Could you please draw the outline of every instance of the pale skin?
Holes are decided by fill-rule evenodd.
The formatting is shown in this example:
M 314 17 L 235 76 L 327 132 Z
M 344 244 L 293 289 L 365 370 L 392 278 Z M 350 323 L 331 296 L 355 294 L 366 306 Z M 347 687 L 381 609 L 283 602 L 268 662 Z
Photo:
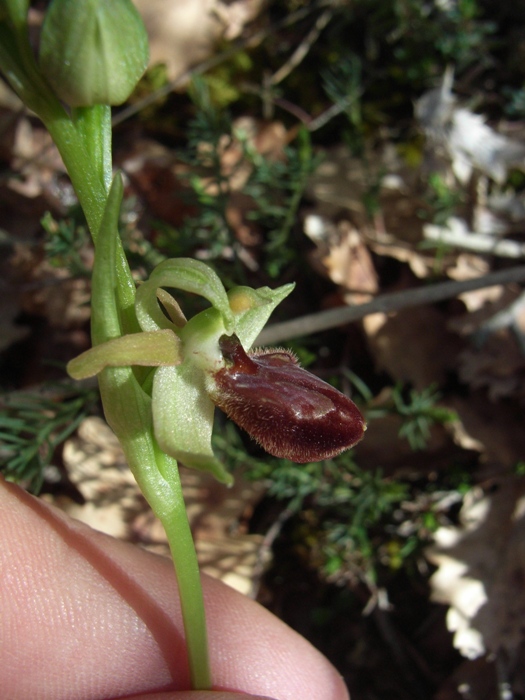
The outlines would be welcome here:
M 216 691 L 189 691 L 181 623 L 171 562 L 99 533 L 71 519 L 59 511 L 0 478 L 0 686 L 4 700 L 108 700 L 119 697 L 153 700 L 240 700 L 251 698 L 272 698 L 276 700 L 348 700 L 348 693 L 336 670 L 310 644 L 259 605 L 212 578 L 202 577 L 209 633 L 212 672 Z

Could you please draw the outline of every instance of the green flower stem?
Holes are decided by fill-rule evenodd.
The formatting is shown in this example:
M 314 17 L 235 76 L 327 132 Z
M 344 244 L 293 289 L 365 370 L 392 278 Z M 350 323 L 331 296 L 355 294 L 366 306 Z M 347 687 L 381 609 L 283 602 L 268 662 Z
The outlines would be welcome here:
M 95 169 L 102 175 L 105 189 L 109 191 L 112 178 L 112 161 L 111 157 L 112 149 L 111 108 L 106 105 L 94 105 L 90 107 L 80 107 L 72 110 L 72 118 L 77 130 L 82 136 L 88 152 L 88 156 Z
M 175 567 L 185 634 L 191 685 L 193 690 L 209 690 L 212 686 L 208 649 L 206 621 L 202 589 L 196 553 L 184 502 L 177 462 L 161 451 L 153 438 L 148 423 L 150 416 L 137 395 L 138 384 L 133 388 L 132 371 L 128 368 L 111 369 L 105 371 L 98 377 L 105 408 L 109 399 L 113 409 L 110 416 L 106 407 L 106 418 L 115 431 L 114 417 L 119 414 L 123 422 L 136 413 L 142 414 L 142 424 L 138 431 L 131 435 L 120 439 L 128 463 L 141 490 L 153 511 L 164 527 Z M 114 396 L 116 382 L 120 383 L 117 402 Z M 135 410 L 129 407 L 135 404 Z
M 212 685 L 208 651 L 208 644 L 205 611 L 197 556 L 184 502 L 179 472 L 176 460 L 168 456 L 156 446 L 157 463 L 164 478 L 171 488 L 171 492 L 168 503 L 161 503 L 167 500 L 161 490 L 155 491 L 150 502 L 154 511 L 162 522 L 169 542 L 173 560 L 177 565 L 175 569 L 179 590 L 189 663 L 192 688 L 201 690 L 210 689 Z
M 205 690 L 211 688 L 211 681 L 204 605 L 196 554 L 185 508 L 176 461 L 161 452 L 153 435 L 151 399 L 137 379 L 131 366 L 108 367 L 99 374 L 99 384 L 107 422 L 119 438 L 131 470 L 144 496 L 165 528 L 173 559 L 178 585 L 185 632 L 192 688 Z M 119 314 L 118 283 L 116 265 L 119 238 L 117 226 L 123 191 L 122 181 L 118 173 L 112 183 L 101 222 L 93 272 L 92 311 L 92 334 L 95 345 L 122 338 L 122 326 Z
M 91 107 L 80 108 L 73 111 L 75 122 L 66 113 L 60 114 L 55 111 L 50 115 L 41 116 L 61 155 L 87 220 L 91 234 L 96 245 L 111 181 L 111 111 L 109 106 L 96 105 Z M 134 311 L 135 286 L 121 242 L 118 237 L 115 259 L 115 267 L 117 278 L 117 292 L 121 319 L 124 333 L 139 332 L 139 328 Z

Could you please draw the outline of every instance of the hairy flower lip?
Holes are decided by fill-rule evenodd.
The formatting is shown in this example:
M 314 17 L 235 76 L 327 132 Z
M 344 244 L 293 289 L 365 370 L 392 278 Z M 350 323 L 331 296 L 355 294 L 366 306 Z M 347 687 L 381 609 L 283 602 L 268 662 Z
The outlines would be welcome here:
M 235 422 L 252 436 L 266 451 L 275 456 L 302 463 L 331 458 L 356 444 L 362 438 L 366 428 L 364 419 L 356 405 L 347 397 L 325 382 L 300 367 L 294 355 L 287 350 L 265 350 L 246 353 L 238 339 L 234 336 L 221 336 L 219 343 L 225 362 L 224 368 L 208 376 L 207 389 L 213 401 Z

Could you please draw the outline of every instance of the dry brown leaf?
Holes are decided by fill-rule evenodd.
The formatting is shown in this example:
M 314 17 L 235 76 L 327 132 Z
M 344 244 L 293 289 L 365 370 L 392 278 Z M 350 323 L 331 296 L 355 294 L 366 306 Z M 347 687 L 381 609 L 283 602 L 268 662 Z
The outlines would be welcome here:
M 487 260 L 478 255 L 467 253 L 459 253 L 455 259 L 453 264 L 447 267 L 447 275 L 452 279 L 459 281 L 478 278 L 486 274 L 491 270 Z M 496 286 L 486 287 L 459 295 L 459 297 L 465 305 L 468 311 L 476 311 L 482 308 L 489 302 L 494 302 L 498 300 L 503 293 L 504 288 L 500 285 Z
M 476 311 L 450 320 L 447 327 L 465 337 L 470 337 L 471 343 L 458 355 L 458 370 L 460 378 L 474 389 L 486 388 L 491 400 L 512 397 L 520 399 L 525 398 L 525 357 L 521 340 L 525 335 L 525 306 L 522 302 L 520 289 L 512 287 L 492 288 L 493 301 L 485 304 Z
M 479 450 L 479 445 L 482 445 L 482 458 L 477 470 L 478 479 L 491 478 L 496 474 L 506 473 L 516 465 L 525 456 L 525 432 L 523 428 L 523 416 L 512 401 L 490 401 L 485 390 L 471 390 L 466 397 L 452 396 L 447 397 L 447 405 L 458 414 L 463 429 L 468 437 L 473 440 L 474 449 Z
M 378 280 L 370 253 L 360 233 L 350 222 L 343 220 L 336 224 L 319 216 L 310 214 L 305 221 L 305 233 L 316 243 L 316 249 L 311 255 L 312 264 L 319 272 L 330 279 L 344 290 L 343 300 L 348 304 L 355 304 L 367 302 L 378 290 Z
M 307 194 L 317 205 L 317 213 L 329 219 L 333 219 L 342 211 L 350 212 L 352 216 L 352 222 L 360 228 L 366 224 L 367 216 L 363 200 L 367 185 L 367 180 L 362 160 L 352 157 L 346 147 L 339 146 L 322 152 L 323 160 L 308 182 Z
M 163 527 L 151 512 L 126 464 L 121 448 L 115 436 L 105 422 L 93 416 L 83 421 L 76 436 L 65 443 L 63 455 L 70 480 L 76 485 L 86 502 L 82 506 L 65 498 L 56 503 L 72 516 L 97 529 L 122 539 L 134 541 L 157 553 L 169 556 L 169 550 Z M 245 593 L 251 592 L 253 573 L 257 560 L 261 537 L 232 529 L 241 518 L 246 509 L 252 507 L 262 497 L 264 485 L 247 482 L 239 475 L 230 490 L 217 483 L 210 475 L 182 468 L 181 475 L 187 512 L 203 571 L 222 580 Z
M 245 158 L 241 138 L 261 155 L 269 160 L 284 159 L 284 149 L 292 135 L 281 122 L 270 122 L 244 117 L 235 121 L 233 125 L 234 138 L 225 135 L 219 148 L 223 178 L 228 181 L 227 188 L 230 195 L 226 207 L 226 219 L 242 247 L 238 254 L 251 269 L 256 269 L 257 265 L 254 257 L 245 249 L 259 245 L 262 241 L 262 234 L 256 223 L 250 219 L 249 214 L 258 204 L 242 191 L 253 169 Z M 196 216 L 197 210 L 190 197 L 191 191 L 188 181 L 189 167 L 178 160 L 175 152 L 147 138 L 134 141 L 133 150 L 122 157 L 121 164 L 136 191 L 141 197 L 148 212 L 154 217 L 179 227 L 187 216 Z M 201 174 L 200 180 L 203 187 L 210 196 L 217 196 L 219 191 L 216 177 Z M 204 142 L 201 146 L 201 155 L 205 157 L 211 146 Z
M 221 39 L 232 40 L 239 36 L 247 24 L 257 16 L 264 4 L 264 0 L 237 0 L 233 2 L 222 2 L 218 0 L 133 0 L 142 16 L 150 39 L 150 60 L 151 64 L 162 63 L 167 66 L 169 80 L 175 79 L 200 62 L 210 57 Z
M 124 170 L 135 192 L 140 198 L 150 217 L 166 222 L 176 227 L 180 226 L 186 216 L 195 216 L 197 209 L 187 201 L 190 188 L 188 182 L 189 166 L 180 162 L 174 151 L 152 139 L 142 138 L 134 140 L 131 148 L 127 149 L 125 153 L 117 156 L 119 166 Z
M 39 122 L 35 124 L 26 117 L 21 117 L 17 122 L 13 144 L 11 166 L 16 175 L 8 179 L 8 188 L 28 199 L 34 199 L 43 195 L 50 205 L 61 206 L 59 189 L 56 182 L 58 173 L 64 173 L 65 169 L 60 155 L 49 134 Z
M 464 350 L 458 356 L 459 378 L 474 389 L 486 388 L 490 399 L 494 401 L 504 398 L 525 398 L 525 358 L 513 332 L 508 327 L 492 333 L 483 344 L 481 348 L 471 347 Z
M 316 203 L 316 215 L 329 220 L 340 218 L 342 214 L 361 232 L 369 249 L 378 255 L 387 256 L 409 264 L 412 271 L 417 277 L 426 278 L 435 271 L 435 256 L 433 252 L 420 250 L 417 246 L 422 239 L 422 223 L 420 212 L 423 206 L 416 195 L 412 181 L 415 173 L 407 170 L 393 150 L 387 146 L 380 150 L 367 152 L 365 159 L 354 158 L 343 145 L 323 152 L 323 161 L 309 181 L 308 194 Z M 376 202 L 379 211 L 371 218 L 364 204 L 371 192 L 379 188 Z
M 259 553 L 263 540 L 263 536 L 251 534 L 247 535 L 237 534 L 211 540 L 205 539 L 200 539 L 195 542 L 201 571 L 221 580 L 245 595 L 252 595 L 254 586 L 254 571 L 258 565 Z
M 86 501 L 82 505 L 67 501 L 59 504 L 68 514 L 98 530 L 122 539 L 129 539 L 129 520 L 135 514 L 148 508 L 128 467 L 117 439 L 105 422 L 94 417 L 83 421 L 76 436 L 66 441 L 63 452 L 63 457 L 70 481 L 75 484 Z
M 28 314 L 44 317 L 52 327 L 64 329 L 82 326 L 90 318 L 90 281 L 86 278 L 72 278 L 66 269 L 53 267 L 46 259 L 42 259 L 42 250 L 32 246 L 17 244 L 12 259 L 12 268 L 16 270 L 15 285 L 30 285 L 24 292 L 18 292 L 18 302 L 21 310 Z
M 378 369 L 388 372 L 393 380 L 411 384 L 416 389 L 422 390 L 434 383 L 442 383 L 446 378 L 447 373 L 455 366 L 457 355 L 462 343 L 454 334 L 447 330 L 446 317 L 433 306 L 408 308 L 391 315 L 376 314 L 363 318 L 363 325 L 369 341 L 369 345 Z
M 427 551 L 428 559 L 439 568 L 431 578 L 432 599 L 450 606 L 446 623 L 454 635 L 454 644 L 467 658 L 475 658 L 490 652 L 506 660 L 508 680 L 521 683 L 518 692 L 523 690 L 523 677 L 521 671 L 525 666 L 525 564 L 525 478 L 512 477 L 493 485 L 489 493 L 483 493 L 478 487 L 467 494 L 460 516 L 460 527 L 443 527 L 435 533 L 436 546 Z

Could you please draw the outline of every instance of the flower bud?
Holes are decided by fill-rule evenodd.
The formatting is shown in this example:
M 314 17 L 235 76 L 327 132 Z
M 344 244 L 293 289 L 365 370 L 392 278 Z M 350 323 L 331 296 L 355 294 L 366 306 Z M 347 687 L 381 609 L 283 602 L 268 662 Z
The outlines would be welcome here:
M 148 38 L 140 15 L 130 0 L 53 0 L 46 13 L 41 35 L 40 54 L 41 69 L 59 98 L 72 107 L 92 106 L 96 104 L 117 105 L 122 103 L 128 98 L 147 66 L 148 60 Z
M 226 365 L 217 372 L 208 376 L 206 388 L 212 400 L 235 422 L 246 431 L 270 454 L 299 463 L 311 462 L 331 458 L 356 444 L 363 436 L 366 427 L 364 419 L 356 405 L 347 397 L 328 384 L 300 367 L 294 355 L 284 349 L 246 353 L 236 336 L 221 336 L 219 343 Z

